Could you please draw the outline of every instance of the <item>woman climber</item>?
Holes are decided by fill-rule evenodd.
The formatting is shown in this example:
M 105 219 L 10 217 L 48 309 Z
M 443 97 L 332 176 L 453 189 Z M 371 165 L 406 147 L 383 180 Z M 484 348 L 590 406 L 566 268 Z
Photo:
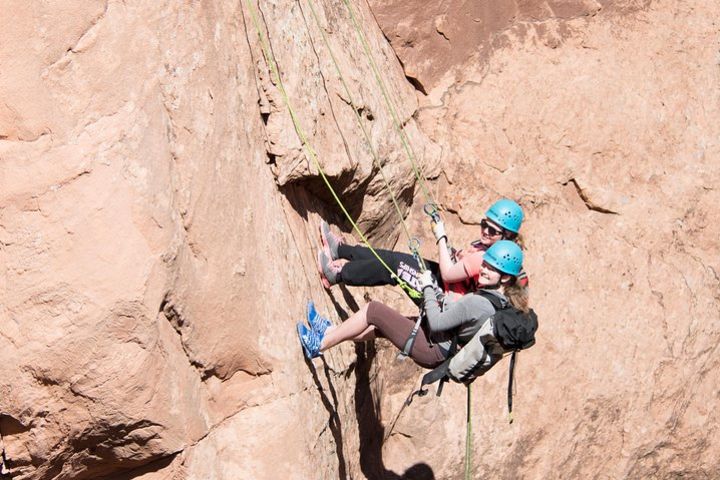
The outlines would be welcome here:
M 425 328 L 419 330 L 408 355 L 423 368 L 434 368 L 451 355 L 455 336 L 458 346 L 462 347 L 480 331 L 484 331 L 481 342 L 489 349 L 488 340 L 492 341 L 493 327 L 491 317 L 496 310 L 492 302 L 483 295 L 494 296 L 495 303 L 504 306 L 510 304 L 523 311 L 528 311 L 526 288 L 517 286 L 517 276 L 522 270 L 523 252 L 517 244 L 508 240 L 501 240 L 496 242 L 485 251 L 476 280 L 479 294 L 467 294 L 463 296 L 446 296 L 440 301 L 430 271 L 426 270 L 419 277 L 419 288 L 423 295 Z M 415 321 L 376 301 L 371 301 L 340 325 L 332 325 L 330 321 L 318 315 L 311 303 L 308 312 L 309 327 L 302 322 L 297 324 L 298 335 L 306 357 L 311 359 L 344 341 L 365 341 L 380 337 L 386 338 L 398 348 L 402 350 L 415 325 Z M 492 354 L 495 350 L 488 350 L 486 371 L 503 355 Z
M 324 287 L 328 289 L 333 285 L 342 283 L 351 286 L 398 285 L 398 278 L 420 292 L 419 278 L 421 269 L 419 263 L 412 254 L 387 250 L 376 250 L 381 259 L 393 270 L 394 274 L 378 261 L 371 249 L 358 245 L 347 245 L 342 238 L 332 233 L 327 223 L 323 221 L 320 228 L 323 247 L 318 253 L 318 267 Z M 487 211 L 485 217 L 481 222 L 480 238 L 472 243 L 470 248 L 451 253 L 447 244 L 447 239 L 443 221 L 433 222 L 433 229 L 439 250 L 439 263 L 423 259 L 426 266 L 445 292 L 454 292 L 461 295 L 474 289 L 483 260 L 483 253 L 498 240 L 516 240 L 523 220 L 522 208 L 514 200 L 502 199 L 495 202 Z

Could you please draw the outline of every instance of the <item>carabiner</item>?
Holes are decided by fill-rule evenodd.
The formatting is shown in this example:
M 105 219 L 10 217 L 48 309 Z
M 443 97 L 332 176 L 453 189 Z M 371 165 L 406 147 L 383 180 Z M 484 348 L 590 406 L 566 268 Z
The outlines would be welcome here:
M 409 248 L 413 256 L 416 260 L 422 271 L 426 269 L 425 263 L 420 255 L 419 250 L 421 244 L 420 240 L 416 237 L 410 237 L 408 244 Z
M 409 239 L 408 246 L 413 255 L 418 255 L 419 250 L 421 243 L 418 237 L 413 236 Z
M 424 213 L 431 217 L 433 222 L 437 223 L 441 221 L 438 208 L 436 204 L 432 203 L 426 203 L 423 208 Z

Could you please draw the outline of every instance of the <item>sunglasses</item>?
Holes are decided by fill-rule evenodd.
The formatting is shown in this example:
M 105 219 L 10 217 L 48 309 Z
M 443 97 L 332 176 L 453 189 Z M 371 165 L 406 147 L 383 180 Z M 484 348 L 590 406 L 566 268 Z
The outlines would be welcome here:
M 486 219 L 482 219 L 480 223 L 481 229 L 486 230 L 489 236 L 500 236 L 504 234 L 504 230 L 502 229 L 498 229 L 491 225 Z

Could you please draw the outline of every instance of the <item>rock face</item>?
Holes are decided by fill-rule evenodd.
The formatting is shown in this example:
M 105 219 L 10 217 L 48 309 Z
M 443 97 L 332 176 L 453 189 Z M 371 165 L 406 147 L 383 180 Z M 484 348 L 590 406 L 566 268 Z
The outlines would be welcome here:
M 495 17 L 485 17 L 477 31 L 464 30 L 453 57 L 444 56 L 437 33 L 427 31 L 440 20 L 450 33 L 468 20 L 462 7 L 448 1 L 444 18 L 402 2 L 416 16 L 399 23 L 393 5 L 376 3 L 372 5 L 383 28 L 406 66 L 438 54 L 448 66 L 442 77 L 418 66 L 414 74 L 428 88 L 417 115 L 421 129 L 443 148 L 439 198 L 456 217 L 459 244 L 472 236 L 461 224 L 478 224 L 484 206 L 500 194 L 518 198 L 529 214 L 524 228 L 533 302 L 541 318 L 538 345 L 521 356 L 514 425 L 508 427 L 502 412 L 507 367 L 502 364 L 475 385 L 474 422 L 477 478 L 709 478 L 720 470 L 716 432 L 718 396 L 718 339 L 720 335 L 719 230 L 715 205 L 720 201 L 720 106 L 717 8 L 710 2 L 583 2 L 572 3 L 579 12 L 567 15 L 558 12 L 558 2 L 518 2 L 502 17 L 514 19 L 498 27 Z M 462 394 L 444 400 L 440 413 L 420 412 L 399 422 L 384 449 L 401 463 L 413 458 L 439 458 L 447 448 L 424 438 L 448 438 L 448 421 L 458 431 L 465 421 L 459 412 L 449 413 L 449 404 L 462 409 Z M 463 47 L 465 39 L 490 36 L 495 47 L 486 58 Z M 457 456 L 435 471 L 438 478 L 454 478 L 444 472 L 458 467 Z M 450 418 L 440 426 L 420 419 Z M 458 441 L 448 450 L 463 451 Z
M 422 371 L 395 358 L 387 344 L 343 345 L 312 364 L 303 360 L 294 329 L 310 297 L 338 323 L 371 295 L 412 314 L 413 306 L 394 289 L 322 290 L 315 267 L 318 219 L 325 216 L 349 231 L 320 175 L 319 165 L 372 242 L 385 247 L 405 244 L 377 165 L 381 165 L 414 232 L 425 232 L 424 253 L 434 255 L 408 153 L 434 182 L 431 189 L 443 206 L 454 245 L 470 241 L 487 205 L 500 194 L 516 198 L 526 209 L 525 238 L 533 301 L 541 319 L 538 344 L 519 358 L 515 422 L 508 427 L 504 410 L 507 365 L 502 363 L 472 386 L 475 478 L 713 478 L 720 470 L 718 433 L 720 309 L 720 229 L 717 216 L 720 179 L 720 80 L 717 6 L 714 1 L 452 2 L 377 2 L 352 4 L 352 17 L 344 2 L 213 2 L 5 2 L 14 15 L 0 17 L 0 325 L 0 427 L 3 476 L 14 479 L 459 478 L 463 471 L 466 390 L 456 385 L 401 407 Z M 268 52 L 276 59 L 281 83 L 275 76 Z M 394 130 L 402 124 L 409 149 Z

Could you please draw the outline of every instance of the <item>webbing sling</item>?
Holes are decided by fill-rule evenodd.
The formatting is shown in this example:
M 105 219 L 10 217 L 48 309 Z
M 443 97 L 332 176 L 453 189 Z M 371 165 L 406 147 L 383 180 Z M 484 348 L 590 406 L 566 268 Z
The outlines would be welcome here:
M 470 480 L 472 471 L 472 443 L 473 441 L 472 436 L 471 413 L 472 409 L 471 402 L 471 384 L 467 384 L 467 395 L 466 410 L 467 414 L 466 427 L 466 441 L 465 464 L 465 480 Z

